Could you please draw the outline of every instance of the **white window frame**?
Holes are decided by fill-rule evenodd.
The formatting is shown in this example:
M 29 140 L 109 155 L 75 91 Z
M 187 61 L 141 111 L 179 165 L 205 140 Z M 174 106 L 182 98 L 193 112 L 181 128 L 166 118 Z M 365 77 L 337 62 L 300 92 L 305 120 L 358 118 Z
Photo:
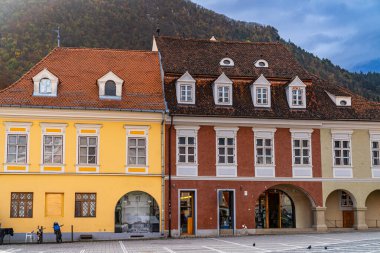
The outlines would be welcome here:
M 298 76 L 296 76 L 293 80 L 286 88 L 286 93 L 289 107 L 292 109 L 302 109 L 306 108 L 306 86 Z M 302 92 L 302 103 L 301 105 L 295 104 L 293 104 L 293 90 L 301 90 Z
M 180 99 L 181 103 L 193 103 L 193 86 L 190 84 L 181 84 L 179 85 L 180 91 Z M 185 95 L 182 94 L 184 91 Z
M 148 174 L 149 168 L 149 147 L 150 149 L 149 142 L 149 131 L 150 127 L 148 126 L 143 126 L 123 125 L 126 130 L 126 161 L 125 170 L 126 174 Z M 129 138 L 145 138 L 146 152 L 146 164 L 129 164 L 128 160 L 129 144 Z M 136 169 L 142 169 L 142 171 L 137 171 L 139 172 L 133 171 Z
M 65 138 L 66 140 L 66 133 L 65 135 L 67 124 L 55 123 L 39 123 L 42 131 L 41 146 L 41 150 L 40 171 L 43 172 L 56 173 L 60 173 L 64 171 L 64 167 L 66 166 L 65 161 L 66 154 L 65 150 L 66 144 Z M 44 140 L 45 136 L 62 136 L 62 163 L 56 164 L 58 163 L 44 163 Z M 49 170 L 50 167 L 57 168 L 54 170 Z M 46 171 L 45 169 L 46 166 Z
M 352 178 L 353 176 L 352 154 L 352 135 L 353 131 L 351 130 L 345 130 L 333 129 L 331 130 L 332 138 L 332 144 L 333 173 L 333 177 L 336 178 Z M 349 143 L 349 165 L 335 165 L 335 141 L 348 141 Z
M 370 139 L 370 150 L 371 166 L 371 170 L 372 178 L 380 178 L 380 162 L 378 165 L 374 165 L 373 161 L 374 157 L 373 156 L 373 148 L 372 143 L 377 141 L 379 146 L 380 144 L 380 130 L 371 130 L 369 131 Z M 380 146 L 378 147 L 379 157 L 380 155 Z M 380 161 L 380 157 L 379 158 Z
M 263 74 L 261 74 L 259 78 L 250 86 L 251 91 L 251 95 L 253 103 L 254 106 L 257 107 L 270 108 L 271 106 L 271 83 L 265 78 Z M 258 103 L 258 89 L 266 89 L 267 91 L 267 103 Z
M 4 162 L 5 160 L 4 167 L 4 171 L 7 172 L 28 172 L 29 170 L 30 152 L 30 129 L 32 125 L 32 123 L 15 122 L 4 122 L 6 130 L 5 139 L 4 144 L 5 142 Z M 24 163 L 9 163 L 7 158 L 8 156 L 8 136 L 11 135 L 26 135 L 26 142 L 27 140 L 26 147 L 26 162 Z M 8 167 L 20 167 L 20 169 L 19 170 L 14 168 L 8 171 Z
M 237 132 L 239 128 L 237 127 L 232 128 L 224 127 L 214 127 L 214 129 L 216 133 L 216 143 L 215 141 L 216 149 L 216 155 L 215 159 L 216 163 L 216 176 L 219 177 L 237 177 Z M 218 139 L 220 138 L 233 138 L 234 142 L 234 162 L 232 163 L 219 163 L 219 150 Z
M 275 172 L 276 163 L 275 165 L 275 133 L 277 129 L 275 128 L 251 128 L 254 133 L 254 150 L 255 172 L 255 177 L 275 177 L 276 173 Z M 258 164 L 257 161 L 257 146 L 256 148 L 257 139 L 271 139 L 272 147 L 272 163 L 270 164 Z
M 292 156 L 292 174 L 294 178 L 311 178 L 313 177 L 312 168 L 313 167 L 312 162 L 312 135 L 313 129 L 290 129 L 291 134 Z M 295 152 L 294 141 L 299 139 L 302 143 L 303 140 L 307 140 L 309 143 L 309 164 L 303 164 L 302 153 L 303 148 L 300 148 L 301 152 L 301 164 L 296 164 L 295 161 Z
M 125 80 L 123 80 L 111 71 L 109 71 L 109 72 L 97 80 L 97 82 L 99 89 L 99 98 L 101 99 L 120 100 L 121 100 L 122 94 L 122 88 L 124 81 Z M 111 96 L 105 95 L 105 85 L 107 81 L 114 81 L 116 85 L 116 96 Z
M 100 128 L 103 126 L 99 124 L 75 124 L 76 130 L 77 130 L 76 143 L 76 172 L 79 173 L 99 173 L 100 161 Z M 97 137 L 97 149 L 96 164 L 80 164 L 79 157 L 79 137 Z M 94 171 L 89 172 L 87 171 L 81 171 L 81 169 L 89 168 L 89 167 L 97 169 Z M 91 131 L 90 133 L 87 131 Z
M 56 97 L 57 95 L 57 89 L 59 80 L 58 77 L 57 77 L 45 68 L 32 78 L 33 80 L 34 85 L 34 89 L 33 96 L 37 96 Z M 48 79 L 50 80 L 51 88 L 51 92 L 49 93 L 41 93 L 40 90 L 40 81 L 43 79 Z
M 304 89 L 295 87 L 293 87 L 291 91 L 292 91 L 292 106 L 295 107 L 299 107 L 303 106 L 304 102 Z
M 223 73 L 214 81 L 213 85 L 213 89 L 214 101 L 215 105 L 232 105 L 233 103 L 233 82 Z M 223 88 L 221 87 L 228 87 L 228 102 L 219 102 L 219 88 Z
M 190 75 L 188 71 L 186 71 L 176 82 L 176 89 L 177 103 L 180 104 L 195 104 L 195 88 L 196 80 Z M 182 85 L 190 86 L 191 88 L 191 101 L 185 101 L 181 100 L 181 86 L 184 86 Z
M 198 176 L 198 137 L 197 139 L 198 134 L 199 126 L 175 126 L 176 132 L 176 175 L 179 176 Z M 181 137 L 193 137 L 195 142 L 194 161 L 193 163 L 185 163 L 179 162 L 179 147 L 178 145 L 180 136 Z
M 220 61 L 219 65 L 220 63 L 220 66 L 225 67 L 233 67 L 234 65 L 234 61 L 230 58 L 224 58 Z M 225 63 L 224 61 L 229 61 L 229 63 Z

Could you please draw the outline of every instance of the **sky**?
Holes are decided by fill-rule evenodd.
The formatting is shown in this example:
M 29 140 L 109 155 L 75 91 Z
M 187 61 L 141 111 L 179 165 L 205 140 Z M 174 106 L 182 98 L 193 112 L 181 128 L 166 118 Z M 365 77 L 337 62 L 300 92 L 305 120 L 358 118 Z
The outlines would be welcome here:
M 380 72 L 380 0 L 192 0 L 193 2 L 234 19 L 250 22 L 254 22 L 275 27 L 283 39 L 291 41 L 302 48 L 322 58 L 326 58 L 338 65 L 351 71 L 364 72 L 373 71 Z

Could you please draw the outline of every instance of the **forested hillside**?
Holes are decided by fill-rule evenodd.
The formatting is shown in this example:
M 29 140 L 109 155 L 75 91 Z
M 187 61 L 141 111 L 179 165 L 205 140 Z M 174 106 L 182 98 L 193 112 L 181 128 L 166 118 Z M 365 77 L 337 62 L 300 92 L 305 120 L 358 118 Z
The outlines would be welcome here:
M 183 0 L 0 0 L 0 87 L 4 87 L 12 83 L 56 46 L 56 35 L 54 31 L 60 25 L 62 46 L 73 47 L 91 47 L 137 49 L 150 49 L 153 35 L 159 25 L 162 34 L 198 38 L 209 38 L 213 35 L 219 39 L 247 41 L 282 41 L 293 51 L 299 61 L 307 70 L 333 82 L 343 85 L 373 100 L 380 101 L 380 74 L 376 73 L 362 74 L 351 73 L 334 65 L 329 61 L 320 59 L 291 43 L 283 41 L 275 28 L 258 24 L 236 21 L 201 7 L 189 1 Z

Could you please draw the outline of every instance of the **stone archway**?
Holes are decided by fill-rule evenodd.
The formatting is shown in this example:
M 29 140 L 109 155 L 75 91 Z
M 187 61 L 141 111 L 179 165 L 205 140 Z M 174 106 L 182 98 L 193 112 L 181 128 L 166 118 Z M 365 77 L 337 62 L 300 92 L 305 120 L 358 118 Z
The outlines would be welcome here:
M 116 205 L 115 210 L 115 233 L 127 233 L 134 234 L 153 233 L 160 232 L 160 216 L 159 207 L 156 201 L 152 196 L 147 193 L 140 191 L 133 191 L 126 194 L 120 198 Z
M 327 196 L 325 204 L 326 209 L 325 216 L 325 221 L 328 228 L 353 228 L 356 223 L 355 210 L 356 204 L 356 200 L 352 193 L 344 189 L 338 189 L 333 191 Z
M 309 228 L 313 227 L 314 220 L 313 217 L 313 209 L 315 205 L 314 201 L 306 191 L 299 187 L 288 184 L 281 185 L 278 185 L 271 187 L 260 195 L 256 203 L 255 212 L 255 218 L 256 228 Z M 278 200 L 278 205 L 273 204 Z M 268 221 L 273 219 L 271 218 L 277 218 L 273 221 Z
M 365 212 L 365 221 L 369 228 L 379 228 L 380 226 L 380 190 L 374 190 L 367 196 L 365 204 L 367 209 Z

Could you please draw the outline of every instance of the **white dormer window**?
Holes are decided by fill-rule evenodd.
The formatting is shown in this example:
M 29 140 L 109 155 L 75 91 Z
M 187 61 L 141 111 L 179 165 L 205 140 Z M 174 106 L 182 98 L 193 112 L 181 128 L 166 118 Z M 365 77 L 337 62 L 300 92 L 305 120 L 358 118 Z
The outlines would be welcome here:
M 232 105 L 232 83 L 233 83 L 223 72 L 214 83 L 213 86 L 214 101 L 216 105 Z
M 233 67 L 234 65 L 234 63 L 232 59 L 230 58 L 223 58 L 220 62 L 220 66 L 225 67 Z
M 261 59 L 259 60 L 258 60 L 254 63 L 255 67 L 262 68 L 268 68 L 269 66 L 268 62 L 265 60 Z
M 33 78 L 34 86 L 34 90 L 33 95 L 36 96 L 57 96 L 57 92 L 58 78 L 46 69 L 44 69 L 35 76 Z
M 253 103 L 255 107 L 271 107 L 271 97 L 270 88 L 271 84 L 263 75 L 259 75 L 261 76 L 251 85 L 251 94 Z
M 286 91 L 288 103 L 290 108 L 294 108 L 294 109 L 298 108 L 303 109 L 301 108 L 306 108 L 306 86 L 297 75 L 292 82 L 286 87 Z
M 102 99 L 121 99 L 122 91 L 122 86 L 124 81 L 111 71 L 99 79 L 97 81 L 99 89 L 99 97 Z
M 337 96 L 331 93 L 326 91 L 326 92 L 329 96 L 332 101 L 337 105 L 335 106 L 344 107 L 350 107 L 351 105 L 351 97 L 349 96 Z
M 195 85 L 196 81 L 186 70 L 186 73 L 181 76 L 176 82 L 176 88 L 177 102 L 180 104 L 195 104 Z

